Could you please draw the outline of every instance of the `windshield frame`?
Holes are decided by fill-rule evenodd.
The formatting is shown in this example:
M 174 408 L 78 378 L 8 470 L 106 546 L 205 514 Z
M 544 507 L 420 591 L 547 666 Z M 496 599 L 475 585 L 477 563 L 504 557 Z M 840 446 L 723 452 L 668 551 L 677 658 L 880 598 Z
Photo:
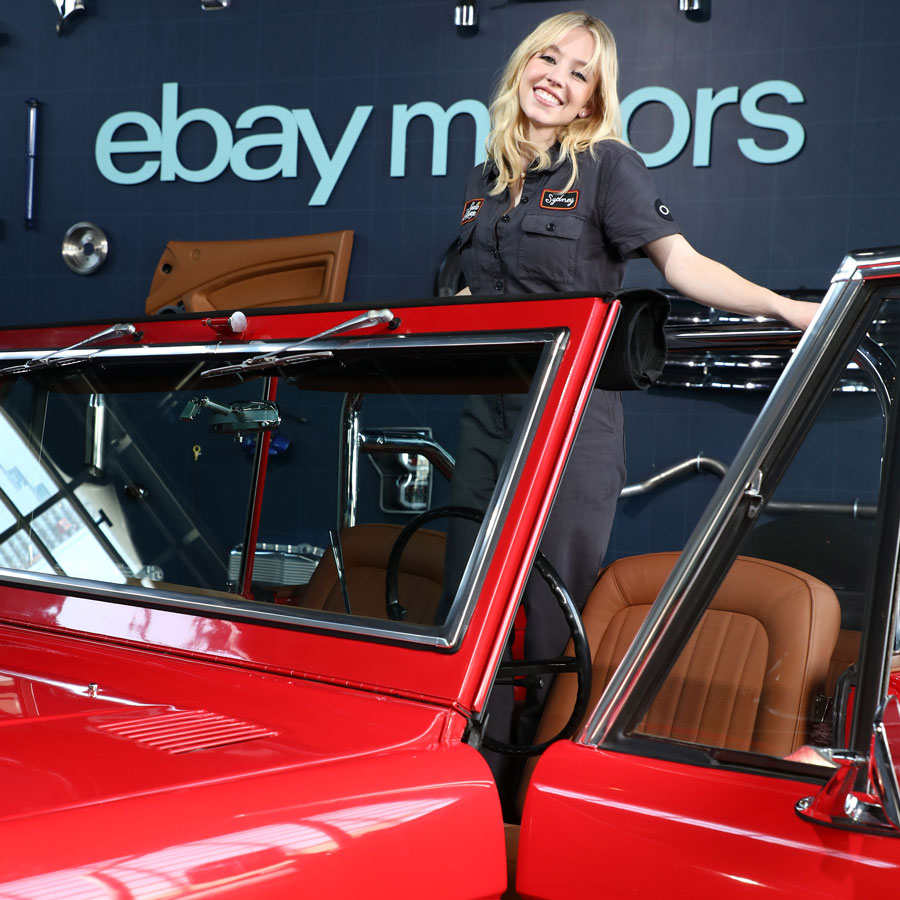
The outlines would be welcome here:
M 502 469 L 498 483 L 447 622 L 439 627 L 375 620 L 308 609 L 265 604 L 249 600 L 234 600 L 174 589 L 168 586 L 146 587 L 54 574 L 35 573 L 0 567 L 0 585 L 208 616 L 220 619 L 255 622 L 302 630 L 323 630 L 354 638 L 410 644 L 446 651 L 457 649 L 469 624 L 513 494 L 569 340 L 569 330 L 563 326 L 501 332 L 381 335 L 362 338 L 328 337 L 309 344 L 308 349 L 335 351 L 345 358 L 375 351 L 390 353 L 395 350 L 493 348 L 500 351 L 530 344 L 540 349 L 527 404 Z M 89 348 L 78 353 L 91 365 L 141 366 L 149 362 L 208 360 L 213 364 L 273 353 L 295 345 L 297 340 L 270 340 L 236 344 L 191 344 Z M 7 363 L 28 359 L 43 351 L 30 348 L 0 352 L 0 361 Z M 255 380 L 272 376 L 273 370 L 268 367 L 247 374 Z M 265 488 L 264 472 L 261 481 L 251 484 L 251 494 Z M 248 518 L 259 514 L 259 502 L 249 504 Z M 7 378 L 28 377 L 28 373 L 13 372 Z M 73 371 L 68 365 L 59 372 L 64 377 Z M 34 373 L 47 379 L 46 368 Z

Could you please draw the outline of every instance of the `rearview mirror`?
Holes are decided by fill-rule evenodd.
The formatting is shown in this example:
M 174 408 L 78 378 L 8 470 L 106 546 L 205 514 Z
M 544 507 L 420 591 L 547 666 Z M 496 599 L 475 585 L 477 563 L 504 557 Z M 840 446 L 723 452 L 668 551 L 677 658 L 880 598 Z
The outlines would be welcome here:
M 204 408 L 208 408 L 211 413 L 209 430 L 214 433 L 241 435 L 249 433 L 257 433 L 272 430 L 280 425 L 281 419 L 278 406 L 272 401 L 247 401 L 234 403 L 229 406 L 224 406 L 213 401 L 208 397 L 192 398 L 186 405 L 180 416 L 181 420 L 186 422 L 195 420 Z

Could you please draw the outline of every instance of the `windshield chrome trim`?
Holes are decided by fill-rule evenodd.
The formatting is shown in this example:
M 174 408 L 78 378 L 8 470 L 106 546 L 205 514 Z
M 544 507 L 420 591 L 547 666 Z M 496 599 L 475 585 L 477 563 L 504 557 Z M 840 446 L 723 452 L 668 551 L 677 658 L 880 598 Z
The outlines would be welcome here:
M 830 339 L 841 333 L 843 323 L 861 315 L 855 303 L 863 290 L 863 277 L 859 267 L 865 266 L 869 277 L 874 270 L 879 275 L 900 275 L 900 256 L 872 263 L 847 257 L 839 272 L 845 276 L 833 281 L 813 322 L 802 338 L 692 534 L 660 592 L 647 617 L 603 692 L 595 709 L 576 740 L 591 745 L 602 745 L 616 733 L 627 702 L 635 692 L 662 640 L 672 628 L 673 621 L 687 604 L 691 590 L 703 566 L 710 557 L 717 534 L 722 533 L 737 510 L 761 465 L 771 448 L 783 421 L 794 414 L 797 398 L 811 383 L 815 360 L 819 357 L 820 345 L 830 346 Z
M 412 636 L 409 632 L 387 632 L 383 629 L 371 627 L 369 619 L 345 617 L 339 620 L 314 611 L 274 605 L 265 606 L 236 596 L 234 601 L 182 591 L 138 585 L 119 584 L 69 576 L 41 574 L 0 567 L 0 586 L 20 588 L 92 600 L 109 601 L 128 605 L 136 603 L 147 607 L 198 616 L 208 615 L 218 618 L 246 620 L 264 624 L 274 624 L 308 628 L 323 628 L 353 636 L 376 638 L 392 637 L 407 642 L 412 638 L 416 643 L 440 647 L 445 643 L 437 633 L 423 633 Z
M 67 360 L 89 359 L 93 362 L 114 361 L 118 362 L 131 360 L 142 363 L 150 361 L 184 358 L 216 358 L 253 357 L 264 349 L 269 353 L 276 354 L 295 345 L 297 340 L 249 341 L 241 344 L 229 343 L 148 345 L 144 344 L 111 348 L 85 348 L 66 355 Z M 476 335 L 462 333 L 418 334 L 414 335 L 394 334 L 375 337 L 357 338 L 352 337 L 327 339 L 316 342 L 315 350 L 370 350 L 404 346 L 412 348 L 429 347 L 437 345 L 442 347 L 465 346 L 532 344 L 536 341 L 551 341 L 554 332 L 543 329 L 516 332 L 510 329 L 491 333 L 487 332 Z M 30 359 L 37 353 L 56 352 L 55 348 L 27 348 L 25 349 L 0 351 L 0 364 Z

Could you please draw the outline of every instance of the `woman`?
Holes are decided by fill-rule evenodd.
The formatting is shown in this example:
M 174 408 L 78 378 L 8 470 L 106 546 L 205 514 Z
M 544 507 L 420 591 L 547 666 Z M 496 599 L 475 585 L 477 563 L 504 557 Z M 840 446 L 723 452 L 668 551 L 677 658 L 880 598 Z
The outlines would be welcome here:
M 472 171 L 467 182 L 459 242 L 461 262 L 468 286 L 463 292 L 479 295 L 569 291 L 602 294 L 621 288 L 627 259 L 646 254 L 675 289 L 697 302 L 745 315 L 774 316 L 805 330 L 818 306 L 779 296 L 698 253 L 682 235 L 668 208 L 658 197 L 649 174 L 638 154 L 623 142 L 617 88 L 618 66 L 614 37 L 603 22 L 585 13 L 569 12 L 544 20 L 514 51 L 502 75 L 491 106 L 492 128 L 487 141 L 488 161 Z M 622 407 L 618 393 L 596 390 L 591 398 L 541 543 L 541 549 L 561 575 L 577 604 L 583 605 L 596 578 L 608 542 L 617 498 L 625 479 Z M 523 400 L 512 396 L 474 398 L 464 412 L 452 503 L 484 508 L 502 453 L 511 436 Z M 560 654 L 568 633 L 549 591 L 533 575 L 523 597 L 527 618 L 525 657 L 538 659 Z M 547 688 L 532 694 L 520 718 L 516 741 L 530 743 Z M 494 733 L 506 738 L 512 698 L 495 690 L 491 704 Z

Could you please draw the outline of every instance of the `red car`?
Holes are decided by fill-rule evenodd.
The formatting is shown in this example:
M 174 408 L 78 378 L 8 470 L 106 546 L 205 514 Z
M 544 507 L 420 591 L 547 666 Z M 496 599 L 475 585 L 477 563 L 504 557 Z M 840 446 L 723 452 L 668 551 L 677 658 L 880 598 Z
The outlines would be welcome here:
M 893 309 L 900 291 L 900 248 L 848 255 L 805 337 L 768 323 L 669 328 L 668 379 L 700 369 L 709 380 L 784 368 L 773 388 L 745 394 L 759 410 L 682 552 L 657 542 L 606 566 L 579 619 L 558 579 L 535 553 L 582 411 L 594 384 L 627 365 L 636 308 L 656 301 L 640 295 L 406 302 L 371 311 L 346 304 L 218 316 L 195 315 L 0 331 L 0 757 L 5 787 L 0 800 L 0 898 L 351 897 L 546 898 L 652 896 L 866 896 L 898 884 L 900 800 L 893 754 L 900 754 L 900 710 L 890 685 L 896 632 L 900 499 Z M 523 685 L 542 668 L 557 678 L 534 747 L 505 749 L 528 758 L 519 793 L 519 820 L 504 823 L 497 791 L 480 748 L 488 697 L 498 680 Z M 447 509 L 461 411 L 468 396 L 519 393 L 525 408 L 485 511 Z M 552 584 L 573 631 L 571 659 L 527 663 L 503 658 L 522 588 L 534 564 Z M 730 392 L 697 391 L 688 415 L 660 424 L 660 445 L 701 427 L 724 428 Z M 476 517 L 478 534 L 459 577 L 445 572 L 446 517 Z M 653 504 L 672 500 L 635 484 L 621 514 L 664 525 Z

